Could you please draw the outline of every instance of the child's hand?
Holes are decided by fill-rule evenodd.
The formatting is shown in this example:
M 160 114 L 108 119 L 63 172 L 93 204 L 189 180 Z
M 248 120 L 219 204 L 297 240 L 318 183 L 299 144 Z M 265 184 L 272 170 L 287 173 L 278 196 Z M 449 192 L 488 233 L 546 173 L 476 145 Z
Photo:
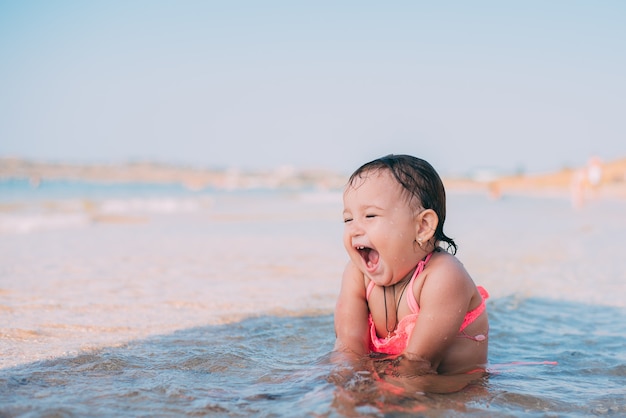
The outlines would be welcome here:
M 405 355 L 400 355 L 390 361 L 385 370 L 385 374 L 398 378 L 413 378 L 428 375 L 436 375 L 436 371 L 432 370 L 430 362 L 420 358 L 411 359 Z
M 430 366 L 429 361 L 418 359 L 410 359 L 403 355 L 401 355 L 393 359 L 384 361 L 384 364 L 380 364 L 377 368 L 378 373 L 385 389 L 390 390 L 389 384 L 404 392 L 405 395 L 413 395 L 427 393 L 450 393 L 460 391 L 472 382 L 484 377 L 485 373 L 466 373 L 454 375 L 438 375 Z

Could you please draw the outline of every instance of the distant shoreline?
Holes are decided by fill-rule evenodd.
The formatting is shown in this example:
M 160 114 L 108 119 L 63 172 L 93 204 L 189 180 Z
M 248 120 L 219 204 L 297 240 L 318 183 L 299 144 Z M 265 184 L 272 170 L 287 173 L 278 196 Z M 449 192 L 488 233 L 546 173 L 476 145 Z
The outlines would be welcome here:
M 132 183 L 179 184 L 192 191 L 210 188 L 221 190 L 240 190 L 260 188 L 275 189 L 295 189 L 312 188 L 320 190 L 342 190 L 349 176 L 328 170 L 318 169 L 300 169 L 285 167 L 269 170 L 247 171 L 231 169 L 205 169 L 150 162 L 135 162 L 111 164 L 80 164 L 36 161 L 25 159 L 0 157 L 0 180 L 15 179 L 27 179 L 35 187 L 43 180 L 70 180 L 112 183 Z M 486 194 L 495 199 L 508 194 L 555 195 L 576 198 L 579 192 L 581 200 L 586 195 L 592 193 L 598 196 L 626 198 L 626 158 L 608 162 L 601 162 L 597 168 L 598 172 L 592 179 L 590 166 L 562 170 L 552 173 L 536 175 L 517 175 L 496 177 L 488 181 L 482 181 L 469 178 L 457 178 L 444 177 L 445 187 L 450 191 Z
M 302 188 L 313 187 L 323 189 L 335 189 L 345 186 L 346 177 L 327 170 L 304 169 L 300 170 L 288 167 L 282 167 L 271 170 L 245 171 L 234 169 L 205 169 L 149 162 L 139 162 L 104 164 L 82 164 L 43 162 L 14 158 L 0 158 L 0 179 L 27 179 L 35 186 L 40 182 L 46 180 L 74 180 L 109 183 L 134 183 L 179 184 L 190 190 L 201 190 L 207 188 L 234 190 L 257 188 Z

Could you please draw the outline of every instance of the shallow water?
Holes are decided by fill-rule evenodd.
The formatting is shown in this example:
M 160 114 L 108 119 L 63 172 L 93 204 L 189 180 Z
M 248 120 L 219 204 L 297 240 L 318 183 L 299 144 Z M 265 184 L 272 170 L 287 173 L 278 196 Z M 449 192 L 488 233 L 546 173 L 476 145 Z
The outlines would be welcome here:
M 135 415 L 326 416 L 348 415 L 375 416 L 418 412 L 425 416 L 455 415 L 555 416 L 626 415 L 626 355 L 623 349 L 626 344 L 625 311 L 609 307 L 584 307 L 571 303 L 509 297 L 491 303 L 492 332 L 490 376 L 482 382 L 456 394 L 401 397 L 388 393 L 370 393 L 375 383 L 357 375 L 340 390 L 331 379 L 333 368 L 327 356 L 333 345 L 332 316 L 278 317 L 264 316 L 226 325 L 193 328 L 133 342 L 114 348 L 106 348 L 79 355 L 29 364 L 3 370 L 0 382 L 0 411 L 6 415 L 40 416 L 44 414 L 67 416 Z M 352 383 L 352 402 L 345 399 Z M 547 361 L 558 364 L 540 364 Z
M 491 321 L 489 377 L 456 394 L 401 396 L 381 391 L 369 374 L 356 373 L 337 387 L 336 368 L 328 359 L 333 345 L 332 311 L 345 258 L 341 244 L 340 193 L 312 191 L 194 193 L 170 187 L 93 187 L 83 184 L 60 184 L 31 191 L 26 184 L 3 185 L 0 194 L 0 416 L 220 415 L 225 416 L 443 416 L 553 416 L 626 415 L 626 317 L 625 298 L 626 268 L 618 238 L 626 234 L 625 201 L 596 201 L 575 212 L 567 200 L 508 196 L 497 202 L 478 195 L 450 194 L 447 231 L 460 245 L 459 255 L 477 283 L 487 287 L 493 297 L 487 302 Z

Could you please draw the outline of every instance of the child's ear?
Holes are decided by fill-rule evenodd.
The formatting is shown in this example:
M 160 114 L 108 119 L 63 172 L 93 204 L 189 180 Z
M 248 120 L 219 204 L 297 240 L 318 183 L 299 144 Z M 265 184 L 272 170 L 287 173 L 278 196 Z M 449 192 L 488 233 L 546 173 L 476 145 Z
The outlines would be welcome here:
M 416 241 L 423 244 L 428 243 L 434 235 L 438 224 L 438 216 L 434 210 L 430 209 L 425 209 L 418 214 L 416 218 Z

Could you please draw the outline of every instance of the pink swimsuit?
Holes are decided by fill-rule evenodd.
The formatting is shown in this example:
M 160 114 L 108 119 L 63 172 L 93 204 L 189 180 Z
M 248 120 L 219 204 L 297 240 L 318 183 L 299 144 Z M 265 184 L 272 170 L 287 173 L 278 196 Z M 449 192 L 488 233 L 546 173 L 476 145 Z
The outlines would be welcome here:
M 415 326 L 420 309 L 412 290 L 414 282 L 417 277 L 423 270 L 432 255 L 432 253 L 427 256 L 425 260 L 420 261 L 408 285 L 408 289 L 412 291 L 407 292 L 407 301 L 411 314 L 407 315 L 400 320 L 394 334 L 389 338 L 378 338 L 375 326 L 371 314 L 369 315 L 370 337 L 370 350 L 375 352 L 394 355 L 401 354 L 407 346 L 410 337 Z M 488 292 L 479 285 L 478 288 L 480 295 L 481 293 L 482 301 L 480 305 L 471 311 L 466 313 L 464 320 L 460 328 L 459 332 L 461 336 L 481 341 L 486 338 L 482 334 L 475 337 L 468 336 L 464 333 L 464 329 L 479 317 L 485 311 L 485 301 L 489 296 Z M 369 282 L 366 292 L 367 301 L 375 285 L 374 281 Z

